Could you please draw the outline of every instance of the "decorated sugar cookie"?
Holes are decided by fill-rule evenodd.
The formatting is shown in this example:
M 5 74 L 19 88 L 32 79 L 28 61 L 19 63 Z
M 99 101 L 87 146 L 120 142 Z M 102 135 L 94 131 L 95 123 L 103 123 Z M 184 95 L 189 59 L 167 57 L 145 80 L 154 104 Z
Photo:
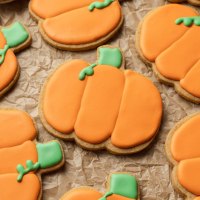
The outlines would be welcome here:
M 63 152 L 60 143 L 57 141 L 51 141 L 47 143 L 37 143 L 36 139 L 37 135 L 37 131 L 34 123 L 30 116 L 26 113 L 18 110 L 0 109 L 0 177 L 0 200 L 40 200 L 42 196 L 42 189 L 41 174 L 55 170 L 62 166 L 64 162 Z
M 1 96 L 5 93 L 14 85 L 18 78 L 19 77 L 20 69 L 17 59 L 14 53 L 22 50 L 31 44 L 31 37 L 29 33 L 25 27 L 21 24 L 22 23 L 17 22 L 7 27 L 1 27 L 0 30 L 0 96 Z
M 82 187 L 75 189 L 73 189 L 65 194 L 60 200 L 79 200 L 77 199 L 86 200 L 139 200 L 140 198 L 138 192 L 139 191 L 136 179 L 135 177 L 129 174 L 125 173 L 114 173 L 113 175 L 112 173 L 108 179 L 107 184 L 108 191 L 104 194 L 103 194 L 99 192 L 93 188 L 89 187 Z
M 199 131 L 200 127 L 200 113 L 197 114 L 187 117 L 180 122 L 172 129 L 167 138 L 166 145 L 166 151 L 169 159 L 174 166 L 172 177 L 173 185 L 180 193 L 184 195 L 187 200 L 200 200 L 200 186 L 199 182 L 200 178 L 200 149 L 199 147 L 200 135 Z
M 66 140 L 75 140 L 78 144 L 84 148 L 91 150 L 107 149 L 113 153 L 120 154 L 126 154 L 135 153 L 144 149 L 151 143 L 159 129 L 162 115 L 162 101 L 159 92 L 152 82 L 143 76 L 131 70 L 124 70 L 124 60 L 120 49 L 108 46 L 102 46 L 98 48 L 98 58 L 96 63 L 90 64 L 86 61 L 82 60 L 71 60 L 60 66 L 54 73 L 50 75 L 45 84 L 41 93 L 40 104 L 40 113 L 41 119 L 46 129 L 53 135 Z
M 92 49 L 104 43 L 112 37 L 118 30 L 121 26 L 123 21 L 123 17 L 121 7 L 118 0 L 97 0 L 99 1 L 91 0 L 47 0 L 30 0 L 29 10 L 32 16 L 37 20 L 39 25 L 39 29 L 45 41 L 46 41 L 53 46 L 60 49 L 78 51 L 83 50 Z
M 196 10 L 190 7 L 177 4 L 169 4 L 160 7 L 150 12 L 142 21 L 139 26 L 136 38 L 137 48 L 140 55 L 146 63 L 150 63 L 153 67 L 153 70 L 160 81 L 166 84 L 174 86 L 176 91 L 187 100 L 197 103 L 200 103 L 200 84 L 199 80 L 200 70 L 200 41 L 199 37 L 200 31 L 200 24 L 199 15 Z
M 176 3 L 183 3 L 187 2 L 193 5 L 200 6 L 200 0 L 168 0 L 169 2 Z

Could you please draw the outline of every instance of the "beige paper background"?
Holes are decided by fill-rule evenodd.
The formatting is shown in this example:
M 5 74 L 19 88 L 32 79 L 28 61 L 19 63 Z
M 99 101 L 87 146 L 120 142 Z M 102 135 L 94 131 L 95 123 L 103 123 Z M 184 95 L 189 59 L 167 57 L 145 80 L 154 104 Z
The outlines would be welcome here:
M 144 63 L 138 58 L 134 44 L 134 35 L 139 22 L 145 14 L 153 8 L 166 3 L 164 0 L 124 0 L 122 4 L 125 21 L 122 29 L 110 43 L 121 47 L 125 54 L 126 60 L 126 67 L 141 73 L 150 78 L 158 88 L 161 93 L 164 104 L 164 117 L 160 132 L 153 145 L 150 149 L 142 153 L 136 155 L 126 156 L 114 156 L 105 151 L 95 153 L 83 150 L 73 143 L 61 141 L 65 152 L 66 159 L 64 167 L 54 173 L 43 176 L 43 200 L 58 200 L 64 193 L 72 188 L 78 187 L 84 185 L 91 186 L 103 192 L 105 191 L 105 184 L 106 178 L 110 172 L 121 171 L 126 171 L 134 173 L 139 181 L 141 194 L 143 200 L 173 200 L 181 199 L 174 191 L 170 182 L 170 176 L 171 170 L 166 158 L 164 150 L 165 137 L 174 124 L 187 115 L 200 110 L 199 106 L 188 102 L 183 99 L 176 94 L 173 88 L 160 84 L 155 78 L 151 69 L 146 67 Z M 78 53 L 67 52 L 58 50 L 46 44 L 42 39 L 38 31 L 37 23 L 33 21 L 28 12 L 28 0 L 19 0 L 5 5 L 0 5 L 0 13 L 1 25 L 8 25 L 13 22 L 19 20 L 29 28 L 33 38 L 33 42 L 30 48 L 21 52 L 17 55 L 21 68 L 21 75 L 19 81 L 13 89 L 0 100 L 0 106 L 19 108 L 28 112 L 37 122 L 39 130 L 39 142 L 46 142 L 55 138 L 49 135 L 42 125 L 38 115 L 38 99 L 41 87 L 48 74 L 59 65 L 69 59 L 78 58 L 85 59 L 92 63 L 96 58 L 96 50 Z

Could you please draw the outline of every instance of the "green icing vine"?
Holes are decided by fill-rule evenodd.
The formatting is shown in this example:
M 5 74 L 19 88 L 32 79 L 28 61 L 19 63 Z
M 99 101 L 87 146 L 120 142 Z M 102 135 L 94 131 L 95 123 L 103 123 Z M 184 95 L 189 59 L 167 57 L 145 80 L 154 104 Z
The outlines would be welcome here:
M 200 17 L 199 16 L 195 16 L 193 17 L 183 17 L 176 19 L 175 23 L 178 25 L 182 24 L 182 23 L 186 26 L 188 27 L 194 24 L 194 25 L 199 26 L 200 26 Z
M 87 67 L 82 70 L 81 71 L 79 75 L 79 80 L 84 80 L 86 76 L 90 76 L 94 74 L 94 67 L 98 65 L 96 64 L 91 64 L 91 65 Z
M 113 67 L 120 68 L 122 64 L 122 61 L 123 57 L 121 52 L 119 48 L 101 47 L 97 49 L 99 50 L 98 51 L 99 57 L 97 63 L 92 64 L 89 66 L 83 69 L 79 74 L 79 80 L 84 80 L 86 76 L 92 76 L 94 73 L 94 68 L 98 65 L 108 65 Z
M 17 166 L 17 170 L 19 174 L 17 178 L 17 181 L 20 182 L 21 182 L 24 176 L 25 175 L 32 171 L 35 171 L 39 169 L 40 167 L 40 163 L 38 162 L 34 164 L 33 161 L 29 160 L 26 161 L 26 167 L 28 168 L 24 168 L 24 166 L 20 164 L 18 165 Z
M 10 46 L 6 45 L 5 44 L 4 49 L 0 49 L 0 63 L 1 65 L 4 61 L 7 50 L 8 52 L 9 47 Z
M 97 9 L 102 9 L 108 6 L 113 2 L 115 1 L 113 0 L 104 0 L 103 2 L 99 2 L 97 1 L 90 4 L 88 8 L 90 10 L 88 11 L 92 11 L 96 8 Z

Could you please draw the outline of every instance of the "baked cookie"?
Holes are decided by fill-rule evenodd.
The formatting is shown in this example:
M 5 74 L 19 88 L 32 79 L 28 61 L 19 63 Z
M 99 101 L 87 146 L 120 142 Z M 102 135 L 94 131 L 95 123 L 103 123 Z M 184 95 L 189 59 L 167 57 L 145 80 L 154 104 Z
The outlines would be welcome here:
M 183 97 L 188 100 L 195 103 L 200 103 L 200 84 L 199 80 L 200 72 L 200 41 L 199 37 L 200 31 L 200 26 L 193 25 L 188 26 L 194 21 L 198 21 L 199 14 L 193 8 L 177 4 L 169 4 L 160 7 L 152 11 L 144 17 L 139 26 L 136 37 L 136 45 L 140 55 L 145 62 L 151 64 L 155 73 L 160 81 L 166 84 L 174 86 L 176 91 Z M 189 17 L 192 19 L 185 19 L 184 17 Z M 192 20 L 196 18 L 196 20 Z
M 179 122 L 170 132 L 167 138 L 166 143 L 166 149 L 167 155 L 170 161 L 174 166 L 172 176 L 172 181 L 174 186 L 178 192 L 184 195 L 187 200 L 200 200 L 200 186 L 199 182 L 200 178 L 200 150 L 199 145 L 200 135 L 199 131 L 200 127 L 200 113 L 198 113 L 185 118 Z
M 14 53 L 18 52 L 30 45 L 31 41 L 31 37 L 28 31 L 21 23 L 17 22 L 7 27 L 0 27 L 0 81 L 0 96 L 1 96 L 5 93 L 14 85 L 18 78 L 20 73 L 20 68 L 16 57 Z
M 34 122 L 30 116 L 26 113 L 18 110 L 6 109 L 0 109 L 0 177 L 0 200 L 40 200 L 42 196 L 42 191 L 41 174 L 55 170 L 59 168 L 64 164 L 64 160 L 63 151 L 59 142 L 57 141 L 51 141 L 45 144 L 41 144 L 36 142 L 37 132 L 36 127 Z
M 121 26 L 123 21 L 123 17 L 121 7 L 118 0 L 97 0 L 99 1 L 91 0 L 35 0 L 31 0 L 29 6 L 29 10 L 34 19 L 38 21 L 39 25 L 39 29 L 45 41 L 46 41 L 51 45 L 59 49 L 76 51 L 92 49 L 103 44 L 113 36 L 118 30 Z
M 90 187 L 83 187 L 75 189 L 73 189 L 65 194 L 60 200 L 79 200 L 77 199 L 86 200 L 139 200 L 139 191 L 136 179 L 135 177 L 127 173 L 114 173 L 109 176 L 107 183 L 107 186 L 108 190 L 104 195 L 96 190 Z
M 41 119 L 46 129 L 55 136 L 67 140 L 75 140 L 81 147 L 91 150 L 106 149 L 113 153 L 120 154 L 128 154 L 135 153 L 144 149 L 151 143 L 159 129 L 162 115 L 162 100 L 159 92 L 152 82 L 143 76 L 131 70 L 123 70 L 124 62 L 123 56 L 119 48 L 115 48 L 108 46 L 103 46 L 98 48 L 98 59 L 96 63 L 90 65 L 87 61 L 81 60 L 71 60 L 62 65 L 53 73 L 49 77 L 43 87 L 40 98 L 39 109 Z
M 200 0 L 168 0 L 169 2 L 174 3 L 183 3 L 187 2 L 193 5 L 200 6 Z

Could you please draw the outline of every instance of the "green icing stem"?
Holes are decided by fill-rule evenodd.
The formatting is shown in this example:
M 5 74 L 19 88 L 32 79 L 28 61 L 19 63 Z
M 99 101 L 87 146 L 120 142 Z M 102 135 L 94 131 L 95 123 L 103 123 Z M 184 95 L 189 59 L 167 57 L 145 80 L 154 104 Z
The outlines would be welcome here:
M 81 71 L 79 74 L 79 80 L 84 80 L 86 76 L 92 76 L 94 73 L 94 67 L 96 67 L 98 65 L 108 65 L 113 67 L 120 68 L 122 64 L 122 55 L 120 50 L 121 49 L 117 48 L 101 47 L 99 48 L 98 49 L 99 53 L 99 58 L 97 62 L 97 63 L 92 64 L 89 66 L 88 66 L 82 70 Z
M 36 146 L 37 151 L 38 155 L 38 162 L 34 164 L 31 160 L 27 160 L 26 163 L 26 168 L 22 167 L 24 166 L 20 164 L 17 165 L 17 170 L 19 174 L 16 181 L 21 182 L 23 178 L 23 176 L 32 171 L 36 171 L 39 169 L 43 169 L 50 168 L 57 165 L 62 161 L 63 157 L 63 153 L 59 143 L 55 141 L 53 141 L 45 144 L 40 144 L 39 142 Z
M 79 80 L 84 80 L 86 76 L 90 76 L 94 74 L 94 67 L 98 66 L 96 65 L 98 64 L 91 64 L 91 65 L 87 67 L 82 70 L 81 71 L 79 75 Z
M 11 25 L 12 26 L 2 28 L 1 30 L 6 40 L 6 44 L 3 49 L 0 49 L 0 64 L 2 64 L 4 62 L 6 53 L 9 48 L 17 47 L 17 46 L 22 44 L 23 43 L 28 39 L 29 35 L 29 34 L 26 30 L 21 23 L 17 22 Z
M 99 55 L 98 64 L 103 65 L 108 65 L 113 66 L 117 68 L 120 68 L 122 64 L 122 54 L 119 48 L 112 48 L 106 47 L 102 47 L 98 49 L 99 53 Z
M 17 22 L 11 25 L 12 26 L 2 28 L 2 32 L 5 38 L 6 38 L 7 44 L 10 47 L 8 48 L 12 48 L 22 44 L 23 43 L 28 39 L 29 35 L 29 34 L 26 30 L 21 23 Z
M 60 145 L 57 141 L 53 141 L 45 144 L 40 144 L 39 142 L 36 146 L 38 154 L 38 161 L 40 164 L 41 169 L 44 169 L 53 167 L 57 165 L 62 161 L 63 157 L 62 149 L 61 149 Z
M 0 64 L 2 64 L 4 62 L 5 56 L 9 48 L 10 47 L 6 44 L 4 47 L 4 49 L 0 49 Z
M 199 26 L 200 26 L 200 17 L 199 16 L 196 16 L 192 17 L 183 17 L 176 19 L 175 23 L 178 25 L 183 23 L 184 25 L 188 27 L 194 24 L 194 25 Z
M 88 8 L 90 10 L 88 11 L 93 11 L 95 8 L 100 9 L 102 9 L 108 6 L 113 2 L 115 1 L 113 0 L 104 0 L 103 2 L 99 2 L 97 1 L 90 4 Z
M 114 194 L 122 196 L 128 198 L 133 199 L 137 199 L 138 197 L 138 189 L 137 182 L 134 176 L 127 174 L 112 174 L 110 181 L 110 190 L 101 198 L 98 200 L 106 200 L 107 198 L 108 197 Z
M 17 170 L 19 174 L 17 178 L 17 181 L 20 182 L 21 182 L 24 176 L 25 175 L 30 172 L 33 171 L 35 171 L 39 169 L 40 168 L 40 164 L 38 162 L 34 164 L 31 160 L 27 160 L 26 163 L 26 167 L 28 168 L 24 168 L 23 165 L 19 164 L 18 166 L 17 164 Z

